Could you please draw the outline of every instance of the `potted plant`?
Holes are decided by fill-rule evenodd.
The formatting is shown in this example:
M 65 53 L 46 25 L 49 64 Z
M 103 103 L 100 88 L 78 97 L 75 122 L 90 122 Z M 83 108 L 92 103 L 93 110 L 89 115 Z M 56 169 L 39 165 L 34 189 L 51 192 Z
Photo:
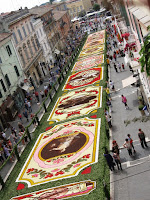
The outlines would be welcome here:
M 140 104 L 138 108 L 140 111 L 142 116 L 146 115 L 145 114 L 144 109 L 143 111 L 144 105 L 142 104 Z

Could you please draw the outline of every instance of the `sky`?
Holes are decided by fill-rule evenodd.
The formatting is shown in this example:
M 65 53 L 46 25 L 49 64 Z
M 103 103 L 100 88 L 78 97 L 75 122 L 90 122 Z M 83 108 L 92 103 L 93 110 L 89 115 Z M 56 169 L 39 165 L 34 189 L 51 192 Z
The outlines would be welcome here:
M 36 6 L 36 5 L 40 5 L 44 3 L 50 1 L 48 0 L 0 0 L 0 13 L 13 11 L 14 10 L 18 10 L 21 6 L 22 8 L 26 7 L 30 8 Z

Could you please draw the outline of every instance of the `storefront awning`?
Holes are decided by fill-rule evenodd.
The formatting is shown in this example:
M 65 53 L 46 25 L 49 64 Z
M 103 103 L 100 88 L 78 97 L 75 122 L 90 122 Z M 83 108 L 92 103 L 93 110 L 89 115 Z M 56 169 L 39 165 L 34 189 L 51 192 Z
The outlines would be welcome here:
M 26 91 L 30 90 L 29 89 L 29 86 L 24 84 L 21 88 Z
M 136 82 L 138 80 L 134 77 L 133 76 L 133 75 L 123 80 L 122 81 L 123 88 L 128 86 Z

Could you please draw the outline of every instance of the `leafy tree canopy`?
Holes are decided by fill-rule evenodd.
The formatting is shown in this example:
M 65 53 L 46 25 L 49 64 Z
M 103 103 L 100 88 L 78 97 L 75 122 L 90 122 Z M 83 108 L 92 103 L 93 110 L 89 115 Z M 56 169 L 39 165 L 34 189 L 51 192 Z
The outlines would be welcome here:
M 139 53 L 140 53 L 141 57 L 140 60 L 141 68 L 141 72 L 144 72 L 144 68 L 145 68 L 148 76 L 150 76 L 150 27 L 149 25 L 148 30 L 149 32 L 144 41 L 144 43 Z
M 83 17 L 87 14 L 86 13 L 84 10 L 82 11 L 78 14 L 78 17 Z
M 100 9 L 100 5 L 98 4 L 94 4 L 93 7 L 94 11 L 99 11 Z

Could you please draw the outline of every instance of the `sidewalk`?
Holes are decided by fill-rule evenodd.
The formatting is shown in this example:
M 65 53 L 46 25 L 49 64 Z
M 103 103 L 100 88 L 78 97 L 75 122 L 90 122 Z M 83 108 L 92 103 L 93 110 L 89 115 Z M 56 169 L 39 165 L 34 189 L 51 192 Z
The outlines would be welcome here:
M 136 152 L 137 152 L 135 156 L 129 157 L 128 152 L 127 154 L 127 149 L 122 148 L 120 151 L 120 156 L 122 164 L 123 171 L 118 171 L 117 169 L 113 172 L 111 172 L 110 184 L 112 199 L 115 200 L 150 200 L 150 192 L 149 188 L 150 178 L 150 143 L 148 143 L 149 148 L 143 150 L 140 144 L 138 136 L 138 129 L 141 128 L 147 136 L 146 140 L 150 142 L 150 125 L 149 121 L 145 122 L 141 122 L 137 121 L 136 122 L 132 122 L 126 127 L 123 120 L 131 120 L 135 117 L 139 117 L 142 115 L 138 109 L 137 87 L 131 86 L 125 87 L 127 88 L 122 88 L 122 80 L 132 75 L 131 74 L 128 67 L 125 66 L 125 71 L 117 73 L 114 68 L 111 61 L 110 74 L 110 80 L 114 81 L 115 88 L 117 91 L 116 93 L 112 92 L 112 114 L 111 112 L 112 118 L 112 132 L 111 130 L 112 136 L 111 141 L 115 139 L 121 148 L 128 134 L 131 134 L 132 139 L 133 139 Z M 127 97 L 128 102 L 129 110 L 126 110 L 121 98 L 122 94 Z M 124 63 L 124 58 L 116 58 L 121 64 Z M 114 48 L 112 47 L 110 54 L 113 54 Z

